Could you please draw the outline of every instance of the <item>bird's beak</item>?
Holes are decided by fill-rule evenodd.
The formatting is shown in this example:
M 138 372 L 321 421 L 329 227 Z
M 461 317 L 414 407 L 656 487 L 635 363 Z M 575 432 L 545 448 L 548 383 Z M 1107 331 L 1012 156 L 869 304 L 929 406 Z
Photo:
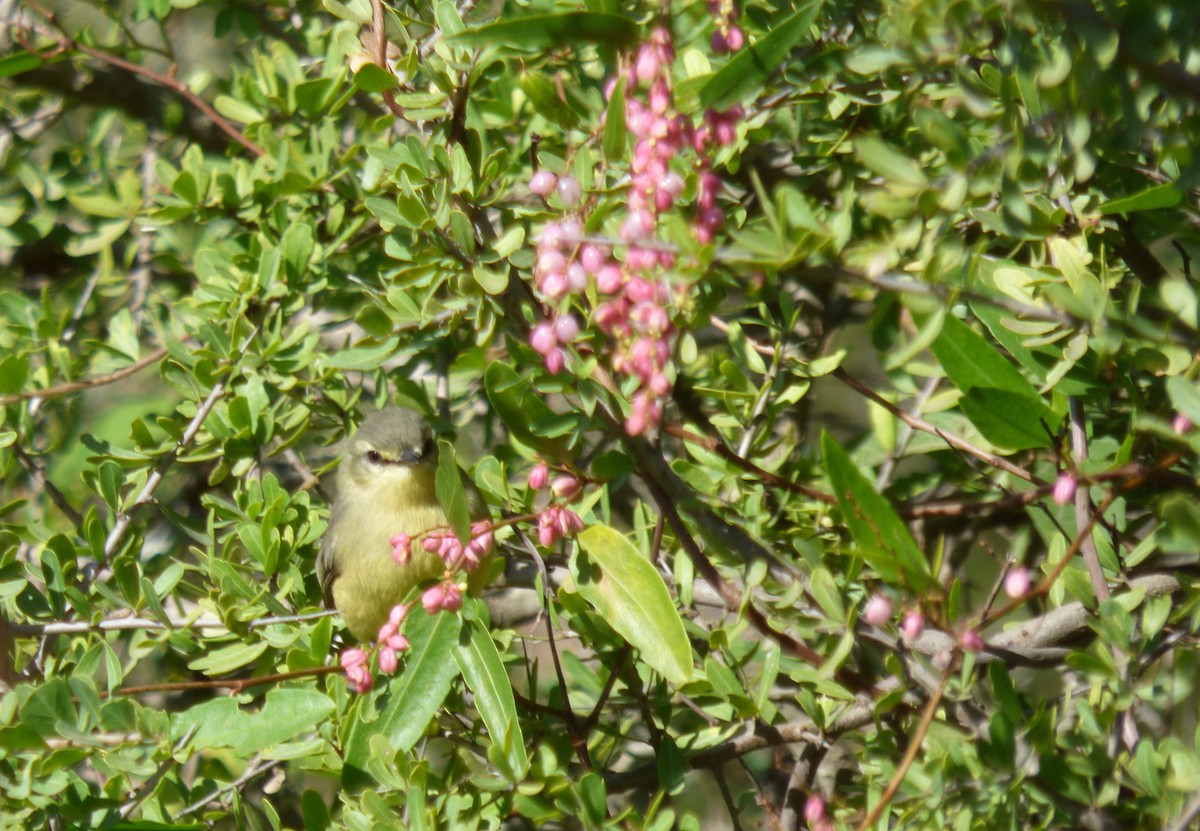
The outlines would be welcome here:
M 422 456 L 419 450 L 408 448 L 401 452 L 398 461 L 405 464 L 416 465 L 421 462 Z

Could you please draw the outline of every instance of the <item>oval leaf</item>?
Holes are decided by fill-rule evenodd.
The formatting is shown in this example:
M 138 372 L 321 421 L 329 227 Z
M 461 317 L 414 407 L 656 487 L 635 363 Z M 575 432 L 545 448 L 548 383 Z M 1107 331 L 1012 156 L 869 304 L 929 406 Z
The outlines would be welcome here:
M 517 716 L 515 700 L 507 672 L 488 628 L 477 618 L 470 621 L 454 651 L 454 656 L 466 684 L 475 695 L 475 706 L 483 720 L 493 743 L 503 748 L 509 769 L 503 773 L 515 783 L 523 778 L 528 766 L 528 760 L 523 736 Z M 470 599 L 469 603 L 478 604 L 478 600 Z
M 579 549 L 571 559 L 571 571 L 579 592 L 622 637 L 639 651 L 643 660 L 676 686 L 688 682 L 692 672 L 692 652 L 679 614 L 662 578 L 654 567 L 622 534 L 606 526 L 591 526 L 578 535 Z

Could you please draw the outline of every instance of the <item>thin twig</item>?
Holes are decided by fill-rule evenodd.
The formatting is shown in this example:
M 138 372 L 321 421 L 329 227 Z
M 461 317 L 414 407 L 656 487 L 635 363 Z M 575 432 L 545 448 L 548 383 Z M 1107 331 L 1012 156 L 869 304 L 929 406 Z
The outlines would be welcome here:
M 266 156 L 265 150 L 245 136 L 209 104 L 182 82 L 176 79 L 78 42 L 69 36 L 59 23 L 55 14 L 33 0 L 24 0 L 25 4 L 37 12 L 58 31 L 58 49 L 64 51 L 73 50 L 115 67 L 145 78 L 177 93 L 201 112 L 232 139 L 257 157 Z
M 196 802 L 185 807 L 175 814 L 176 818 L 195 813 L 226 794 L 238 789 L 261 774 L 281 764 L 283 760 L 276 759 L 263 762 L 254 761 L 242 775 L 229 784 L 217 790 Z
M 1041 486 L 1048 484 L 1039 477 L 997 455 L 987 452 L 959 436 L 947 432 L 922 419 L 910 415 L 886 399 L 839 367 L 831 374 L 915 429 L 938 436 L 951 446 L 976 457 L 990 465 L 1001 469 L 1024 480 Z
M 36 460 L 28 455 L 17 441 L 10 446 L 19 462 L 34 481 L 35 488 L 39 488 L 45 491 L 58 508 L 68 517 L 77 528 L 81 526 L 83 520 L 81 515 L 70 503 L 65 496 L 49 479 L 42 465 Z
M 950 666 L 943 671 L 940 683 L 931 696 L 916 729 L 910 739 L 909 746 L 887 787 L 872 810 L 858 826 L 857 831 L 865 831 L 877 821 L 899 789 L 912 763 L 920 750 L 923 740 L 931 725 L 949 678 Z
M 121 817 L 127 819 L 146 799 L 169 770 L 177 764 L 175 754 L 182 750 L 192 739 L 201 726 L 195 722 L 175 745 L 175 753 L 168 754 L 153 775 L 143 782 L 129 800 L 118 811 Z
M 225 380 L 221 379 L 213 388 L 198 410 L 177 444 L 161 458 L 138 496 L 128 508 L 120 513 L 104 544 L 105 563 L 112 559 L 132 522 L 132 512 L 137 508 L 151 501 L 154 493 L 161 484 L 167 471 L 177 458 L 180 452 L 188 447 L 198 433 L 204 421 L 215 405 L 225 392 Z
M 114 383 L 132 375 L 163 358 L 169 350 L 161 348 L 134 363 L 113 372 L 61 384 L 43 389 L 25 390 L 10 395 L 0 396 L 0 406 L 4 406 L 24 400 L 33 399 L 44 399 L 64 395 L 81 390 Z
M 16 636 L 75 634 L 93 631 L 176 630 L 214 630 L 229 631 L 228 625 L 218 618 L 209 615 L 194 619 L 168 617 L 165 622 L 157 619 L 133 617 L 112 618 L 96 621 L 75 621 L 40 623 L 14 623 L 9 625 L 10 631 Z M 246 622 L 247 628 L 255 629 L 277 624 L 296 623 L 337 615 L 337 610 L 327 610 L 319 612 L 297 615 L 265 617 Z

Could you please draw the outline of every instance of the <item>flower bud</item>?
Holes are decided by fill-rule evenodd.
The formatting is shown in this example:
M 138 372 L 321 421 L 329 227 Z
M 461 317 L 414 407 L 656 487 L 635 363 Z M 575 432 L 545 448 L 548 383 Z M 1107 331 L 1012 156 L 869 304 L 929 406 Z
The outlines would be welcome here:
M 916 640 L 924 630 L 924 617 L 920 610 L 914 609 L 905 613 L 901 625 L 901 629 L 905 638 L 910 642 Z
M 555 175 L 549 171 L 545 170 L 540 170 L 531 177 L 529 184 L 530 191 L 539 196 L 545 197 L 554 189 L 557 179 Z
M 582 192 L 580 184 L 574 176 L 565 175 L 557 182 L 557 193 L 564 206 L 568 208 L 573 208 L 579 205 L 582 200 Z
M 1077 480 L 1074 474 L 1065 471 L 1059 475 L 1054 484 L 1052 496 L 1055 503 L 1061 506 L 1066 505 L 1071 502 L 1074 497 L 1077 486 Z
M 560 499 L 569 499 L 579 492 L 581 486 L 579 480 L 573 476 L 567 475 L 563 475 L 556 478 L 552 484 L 551 489 L 555 496 Z
M 1004 584 L 1004 589 L 1007 595 L 1014 598 L 1021 597 L 1028 593 L 1031 584 L 1030 573 L 1025 567 L 1017 566 L 1010 569 L 1005 577 Z
M 536 491 L 547 486 L 549 473 L 547 465 L 542 463 L 535 466 L 531 471 L 529 477 L 529 487 Z
M 871 596 L 866 605 L 864 613 L 865 620 L 873 626 L 882 626 L 891 618 L 893 607 L 892 601 L 884 595 L 877 593 Z

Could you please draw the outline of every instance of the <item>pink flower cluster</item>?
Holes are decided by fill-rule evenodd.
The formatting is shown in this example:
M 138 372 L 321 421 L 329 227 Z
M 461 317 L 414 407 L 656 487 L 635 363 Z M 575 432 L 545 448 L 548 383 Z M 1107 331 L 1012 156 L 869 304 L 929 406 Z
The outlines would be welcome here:
M 605 349 L 614 372 L 638 380 L 624 428 L 630 435 L 642 434 L 662 421 L 662 406 L 671 389 L 670 364 L 675 330 L 669 305 L 685 290 L 666 273 L 676 266 L 676 254 L 658 239 L 660 215 L 675 208 L 685 191 L 689 172 L 697 176 L 694 231 L 701 244 L 713 243 L 725 220 L 717 201 L 723 182 L 711 169 L 710 155 L 715 146 L 732 143 L 744 114 L 740 106 L 721 113 L 709 111 L 699 129 L 675 108 L 670 72 L 676 56 L 670 31 L 659 25 L 639 48 L 627 67 L 625 123 L 634 140 L 627 210 L 613 242 L 584 239 L 578 215 L 545 225 L 539 238 L 534 275 L 536 285 L 551 311 L 548 317 L 533 327 L 528 340 L 552 374 L 564 369 L 568 356 L 566 348 L 579 337 L 579 324 L 564 307 L 572 302 L 585 303 L 589 284 L 595 287 L 596 304 L 590 317 L 596 328 L 609 337 Z M 545 198 L 556 189 L 565 208 L 580 204 L 583 198 L 573 177 L 556 178 L 547 171 L 537 171 L 529 183 L 531 191 Z M 733 0 L 721 0 L 714 5 L 725 50 L 739 48 L 745 37 L 731 22 L 738 16 Z M 624 248 L 624 260 L 614 257 L 613 244 Z M 690 164 L 682 158 L 686 151 L 696 154 Z M 610 98 L 616 84 L 614 78 L 607 87 Z
M 341 654 L 340 662 L 350 687 L 356 692 L 361 694 L 371 689 L 374 680 L 369 667 L 369 652 L 360 648 L 355 647 L 344 650 Z
M 551 504 L 542 510 L 538 517 L 538 542 L 544 547 L 550 547 L 563 537 L 572 535 L 584 529 L 584 524 L 578 515 L 563 505 Z M 529 485 L 532 490 L 537 491 L 549 486 L 554 496 L 559 499 L 570 500 L 580 492 L 582 486 L 577 478 L 568 474 L 557 476 L 551 484 L 549 477 L 549 468 L 544 464 L 537 464 L 531 471 L 529 478 Z
M 739 10 L 734 0 L 708 0 L 707 6 L 715 21 L 716 27 L 711 39 L 711 47 L 713 52 L 719 54 L 738 51 L 744 46 L 745 42 L 744 34 L 740 27 L 733 22 L 739 17 Z
M 407 616 L 410 607 L 402 603 L 392 608 L 388 621 L 381 626 L 377 639 L 379 654 L 379 667 L 382 672 L 389 675 L 394 673 L 398 667 L 398 653 L 408 650 L 409 646 L 408 638 L 399 632 L 400 625 Z

